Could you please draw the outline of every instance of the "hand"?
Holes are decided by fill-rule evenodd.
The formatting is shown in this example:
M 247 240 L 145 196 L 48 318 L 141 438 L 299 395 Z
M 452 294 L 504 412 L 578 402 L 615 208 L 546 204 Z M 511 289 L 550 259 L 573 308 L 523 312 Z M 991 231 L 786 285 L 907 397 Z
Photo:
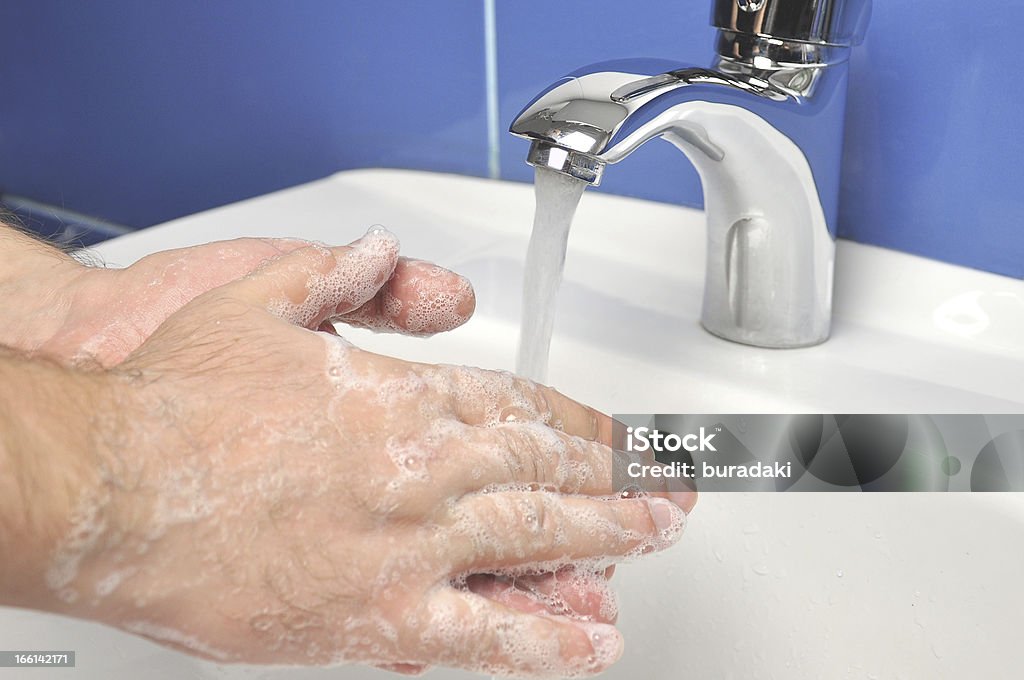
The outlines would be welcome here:
M 603 671 L 621 652 L 621 638 L 610 625 L 518 611 L 458 587 L 474 574 L 558 571 L 569 564 L 593 574 L 617 559 L 674 543 L 685 519 L 678 506 L 662 499 L 610 499 L 612 451 L 595 440 L 610 437 L 610 420 L 552 391 L 506 374 L 463 368 L 414 364 L 357 350 L 339 338 L 311 331 L 328 318 L 360 308 L 376 293 L 371 287 L 350 287 L 389 248 L 381 235 L 350 248 L 302 247 L 185 305 L 112 372 L 109 415 L 103 483 L 81 503 L 77 527 L 46 576 L 65 601 L 62 608 L 219 660 L 264 663 L 442 664 L 501 674 L 577 675 Z
M 165 318 L 201 293 L 247 274 L 264 262 L 310 243 L 294 239 L 241 239 L 155 253 L 124 269 L 88 268 L 45 244 L 0 225 L 0 248 L 7 256 L 5 276 L 0 276 L 0 313 L 7 336 L 0 339 L 8 345 L 70 363 L 114 365 L 141 344 Z M 473 290 L 466 279 L 429 263 L 400 257 L 385 285 L 364 305 L 333 320 L 377 330 L 423 335 L 450 329 L 462 323 L 474 310 Z M 523 575 L 515 579 L 473 579 L 471 587 L 529 612 L 543 609 L 606 622 L 615 622 L 617 608 L 613 595 L 602 578 L 565 569 L 560 575 L 548 574 Z M 320 330 L 334 332 L 333 325 L 325 321 Z M 380 272 L 374 272 L 369 283 L 376 285 Z
M 115 365 L 139 346 L 165 319 L 197 296 L 246 275 L 268 260 L 311 244 L 293 239 L 261 239 L 247 238 L 155 253 L 124 269 L 87 268 L 68 263 L 57 296 L 61 304 L 50 303 L 49 311 L 62 310 L 60 320 L 47 336 L 30 349 L 59 360 Z M 472 288 L 465 278 L 430 263 L 401 257 L 392 265 L 385 282 L 374 282 L 378 292 L 362 306 L 332 319 L 358 326 L 417 335 L 427 335 L 453 329 L 468 320 L 476 304 Z

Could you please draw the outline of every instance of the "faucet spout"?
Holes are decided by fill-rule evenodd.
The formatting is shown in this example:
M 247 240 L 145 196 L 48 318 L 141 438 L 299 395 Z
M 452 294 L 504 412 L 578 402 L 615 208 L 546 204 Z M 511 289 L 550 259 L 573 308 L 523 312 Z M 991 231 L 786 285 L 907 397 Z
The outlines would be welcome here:
M 729 1 L 717 0 L 714 17 L 720 26 L 717 58 L 710 69 L 655 60 L 630 60 L 590 65 L 560 80 L 539 95 L 512 123 L 511 132 L 532 141 L 527 160 L 532 165 L 551 168 L 595 185 L 609 166 L 623 161 L 647 141 L 660 138 L 676 146 L 693 163 L 701 179 L 708 226 L 708 246 L 702 324 L 711 333 L 740 343 L 773 348 L 803 347 L 825 341 L 830 333 L 832 286 L 849 47 L 863 33 L 865 0 L 846 0 L 838 14 L 828 0 L 741 0 L 731 13 L 722 9 Z M 744 32 L 748 12 L 764 12 L 777 23 L 789 16 L 788 29 L 799 34 L 798 39 L 781 39 Z M 805 25 L 783 10 L 800 3 L 815 5 Z M 818 41 L 809 41 L 801 31 L 817 31 Z

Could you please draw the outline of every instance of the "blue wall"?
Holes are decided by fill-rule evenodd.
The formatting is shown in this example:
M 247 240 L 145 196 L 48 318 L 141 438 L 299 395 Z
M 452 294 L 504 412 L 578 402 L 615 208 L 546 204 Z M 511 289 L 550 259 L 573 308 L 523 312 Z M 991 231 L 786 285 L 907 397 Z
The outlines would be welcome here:
M 144 226 L 327 175 L 341 169 L 371 166 L 410 167 L 482 175 L 486 166 L 485 93 L 483 75 L 483 11 L 480 2 L 426 3 L 396 0 L 374 0 L 368 3 L 176 0 L 157 2 L 134 0 L 1 0 L 0 13 L 0 189 L 130 226 Z
M 137 228 L 350 168 L 374 166 L 417 168 L 486 175 L 488 156 L 483 2 L 474 0 L 342 2 L 182 1 L 177 2 L 5 0 L 0 7 L 4 38 L 0 45 L 0 190 Z M 1024 144 L 1024 94 L 997 39 L 1005 27 L 1024 25 L 1024 4 L 982 1 L 934 0 L 923 13 L 919 4 L 878 0 L 866 44 L 853 57 L 840 228 L 842 236 L 1024 278 Z M 522 163 L 527 144 L 503 132 L 520 107 L 555 76 L 589 62 L 628 56 L 652 56 L 705 64 L 710 58 L 709 0 L 651 0 L 647 2 L 496 0 L 501 172 L 502 178 L 529 181 L 531 172 Z M 600 190 L 699 206 L 699 180 L 684 158 L 667 144 L 654 143 L 608 174 Z

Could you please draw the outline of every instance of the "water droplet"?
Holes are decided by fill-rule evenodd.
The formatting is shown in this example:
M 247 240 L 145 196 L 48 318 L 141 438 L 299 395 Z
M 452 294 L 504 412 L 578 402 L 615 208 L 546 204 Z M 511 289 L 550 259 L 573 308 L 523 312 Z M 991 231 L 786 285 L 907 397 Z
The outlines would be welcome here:
M 844 576 L 844 571 L 842 570 L 837 570 L 836 573 L 836 577 L 839 578 L 843 578 Z
M 631 499 L 643 497 L 647 495 L 639 486 L 632 485 L 625 488 L 620 492 L 619 497 L 622 499 Z
M 539 522 L 538 517 L 535 513 L 531 512 L 527 512 L 523 517 L 524 522 L 530 530 L 535 530 L 539 529 Z

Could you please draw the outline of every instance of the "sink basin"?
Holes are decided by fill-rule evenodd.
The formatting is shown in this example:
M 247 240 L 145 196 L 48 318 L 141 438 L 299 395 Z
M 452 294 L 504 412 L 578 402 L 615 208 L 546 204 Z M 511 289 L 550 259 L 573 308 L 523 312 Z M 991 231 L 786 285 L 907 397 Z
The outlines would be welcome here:
M 1024 497 L 1017 494 L 706 494 L 702 497 L 683 542 L 669 552 L 620 569 L 616 577 L 627 653 L 607 678 L 1011 678 L 1024 663 L 1019 637 L 1023 609 Z M 552 349 L 549 382 L 579 400 L 613 413 L 1024 413 L 1024 282 L 844 241 L 838 247 L 833 337 L 821 346 L 796 350 L 766 350 L 724 342 L 698 326 L 704 266 L 704 216 L 698 210 L 589 193 L 583 199 L 572 234 Z M 436 261 L 470 277 L 477 289 L 478 313 L 468 325 L 449 334 L 421 340 L 341 328 L 344 335 L 366 349 L 420 361 L 462 363 L 509 370 L 513 366 L 522 268 L 533 210 L 532 186 L 410 171 L 361 169 L 110 240 L 94 249 L 108 264 L 125 265 L 152 251 L 239 236 L 294 236 L 334 243 L 349 242 L 372 224 L 383 223 L 400 237 L 405 253 Z M 148 677 L 361 678 L 386 675 L 359 667 L 336 670 L 219 668 L 97 625 L 7 609 L 0 612 L 0 638 L 7 649 L 77 649 L 79 678 L 134 677 L 143 667 Z M 470 677 L 449 671 L 433 671 L 433 677 Z M 39 670 L 32 677 L 56 677 L 61 671 Z

